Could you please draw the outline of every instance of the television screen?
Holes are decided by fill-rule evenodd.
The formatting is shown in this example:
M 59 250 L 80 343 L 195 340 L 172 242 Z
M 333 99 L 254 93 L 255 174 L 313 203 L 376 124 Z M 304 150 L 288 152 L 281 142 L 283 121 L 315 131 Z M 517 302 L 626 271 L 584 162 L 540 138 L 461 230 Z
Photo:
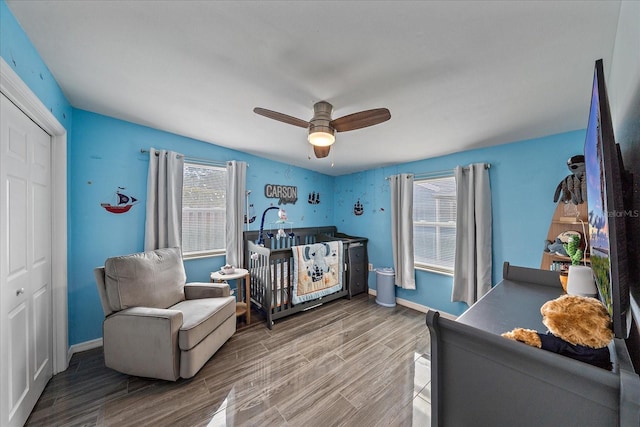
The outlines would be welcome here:
M 602 60 L 597 60 L 595 68 L 591 103 L 584 150 L 587 190 L 590 243 L 590 260 L 599 295 L 612 317 L 615 336 L 619 338 L 627 338 L 630 324 L 629 295 L 625 225 L 625 210 L 623 194 L 623 180 L 625 176 L 619 149 L 615 141 L 604 79 Z

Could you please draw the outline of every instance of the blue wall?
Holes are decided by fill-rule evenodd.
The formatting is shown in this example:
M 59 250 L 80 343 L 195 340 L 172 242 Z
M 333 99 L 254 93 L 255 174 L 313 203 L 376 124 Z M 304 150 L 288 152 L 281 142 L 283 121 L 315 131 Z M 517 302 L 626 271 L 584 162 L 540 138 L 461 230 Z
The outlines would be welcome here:
M 4 0 L 0 0 L 0 55 L 14 70 L 65 128 L 70 134 L 72 121 L 72 108 L 48 68 L 7 6 Z
M 102 265 L 107 257 L 143 251 L 148 153 L 142 154 L 140 149 L 160 148 L 181 152 L 187 156 L 217 160 L 242 160 L 249 164 L 247 175 L 247 189 L 252 190 L 250 202 L 254 204 L 258 218 L 249 228 L 258 229 L 261 212 L 271 205 L 277 205 L 277 199 L 267 199 L 264 195 L 265 183 L 297 186 L 299 200 L 294 204 L 283 205 L 294 227 L 329 225 L 333 220 L 333 177 L 271 161 L 218 146 L 74 108 L 73 137 L 69 144 L 69 279 L 68 288 L 69 310 L 69 343 L 74 344 L 100 337 L 103 315 L 92 271 L 94 267 Z M 225 264 L 224 256 L 185 261 L 188 281 L 209 281 L 209 274 Z M 124 187 L 128 193 L 140 201 L 126 214 L 109 214 L 99 203 L 110 201 L 117 187 Z M 313 191 L 322 193 L 322 203 L 318 205 L 307 204 L 307 194 Z M 274 210 L 267 215 L 267 222 L 278 218 Z
M 455 166 L 481 162 L 491 163 L 490 180 L 492 195 L 493 235 L 493 284 L 499 282 L 502 276 L 502 265 L 505 260 L 515 265 L 539 268 L 545 239 L 555 207 L 553 196 L 556 186 L 569 172 L 566 163 L 568 158 L 583 151 L 585 131 L 576 131 L 563 134 L 487 148 L 474 150 L 338 177 L 335 181 L 335 223 L 343 232 L 369 238 L 369 257 L 375 268 L 393 266 L 391 247 L 390 224 L 390 202 L 389 185 L 385 178 L 393 174 L 408 172 L 420 173 L 453 169 Z M 464 303 L 451 303 L 452 277 L 423 271 L 416 271 L 416 290 L 397 289 L 397 297 L 457 315 L 462 313 L 467 307 Z M 359 199 L 366 209 L 360 217 L 353 214 L 353 204 Z M 375 273 L 369 273 L 369 286 L 375 289 Z

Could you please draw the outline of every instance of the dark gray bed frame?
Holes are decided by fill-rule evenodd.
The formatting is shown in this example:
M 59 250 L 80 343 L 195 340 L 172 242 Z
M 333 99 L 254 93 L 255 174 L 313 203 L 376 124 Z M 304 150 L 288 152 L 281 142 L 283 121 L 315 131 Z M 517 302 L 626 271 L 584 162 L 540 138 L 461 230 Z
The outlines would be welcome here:
M 640 426 L 640 378 L 635 374 L 624 340 L 615 339 L 610 346 L 614 370 L 609 371 L 563 356 L 503 338 L 499 335 L 516 327 L 530 328 L 543 332 L 547 329 L 541 322 L 540 306 L 546 301 L 557 298 L 563 293 L 557 273 L 548 271 L 511 266 L 505 262 L 503 280 L 455 321 L 440 316 L 438 312 L 428 311 L 426 320 L 431 336 L 431 406 L 432 426 Z

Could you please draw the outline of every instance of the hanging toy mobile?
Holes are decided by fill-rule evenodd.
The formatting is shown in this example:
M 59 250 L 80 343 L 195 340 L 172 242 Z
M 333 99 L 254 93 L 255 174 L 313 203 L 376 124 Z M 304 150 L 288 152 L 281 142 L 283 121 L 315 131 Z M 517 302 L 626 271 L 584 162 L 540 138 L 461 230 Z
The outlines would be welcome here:
M 259 237 L 257 242 L 255 243 L 260 246 L 264 246 L 264 234 L 263 232 L 264 228 L 264 224 L 266 213 L 270 210 L 274 209 L 278 209 L 278 207 L 273 206 L 266 208 L 262 215 L 259 233 Z
M 278 238 L 282 238 L 287 237 L 287 234 L 284 229 L 285 224 L 292 224 L 286 221 L 288 220 L 286 212 L 283 208 L 272 206 L 264 210 L 262 216 L 258 241 L 256 243 L 261 246 L 264 246 L 264 223 L 266 214 L 268 210 L 274 209 L 278 209 L 278 216 L 279 220 L 274 223 L 278 226 L 277 236 Z M 269 238 L 273 238 L 274 234 L 270 232 L 266 234 Z M 293 237 L 296 235 L 291 231 L 288 235 L 289 237 Z
M 281 225 L 282 224 L 287 220 L 287 215 L 285 210 L 281 208 L 278 211 L 278 216 L 280 220 L 276 222 L 278 223 L 278 229 L 277 236 L 280 238 L 286 237 L 286 233 Z
M 287 216 L 286 211 L 282 208 L 280 208 L 278 212 L 278 216 L 280 220 L 285 221 L 287 220 Z

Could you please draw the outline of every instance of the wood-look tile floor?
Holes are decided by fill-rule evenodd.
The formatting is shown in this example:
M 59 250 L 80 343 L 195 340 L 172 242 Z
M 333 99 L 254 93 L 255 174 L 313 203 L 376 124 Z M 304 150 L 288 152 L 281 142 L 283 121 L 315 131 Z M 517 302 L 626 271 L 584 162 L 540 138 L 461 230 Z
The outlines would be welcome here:
M 386 308 L 376 304 L 374 298 L 363 294 L 348 300 L 338 300 L 276 322 L 271 331 L 262 322 L 238 331 L 192 379 L 171 382 L 128 376 L 104 367 L 102 348 L 75 354 L 68 369 L 52 378 L 27 422 L 28 426 L 372 426 L 430 426 L 430 380 L 429 335 L 424 314 L 404 307 Z

